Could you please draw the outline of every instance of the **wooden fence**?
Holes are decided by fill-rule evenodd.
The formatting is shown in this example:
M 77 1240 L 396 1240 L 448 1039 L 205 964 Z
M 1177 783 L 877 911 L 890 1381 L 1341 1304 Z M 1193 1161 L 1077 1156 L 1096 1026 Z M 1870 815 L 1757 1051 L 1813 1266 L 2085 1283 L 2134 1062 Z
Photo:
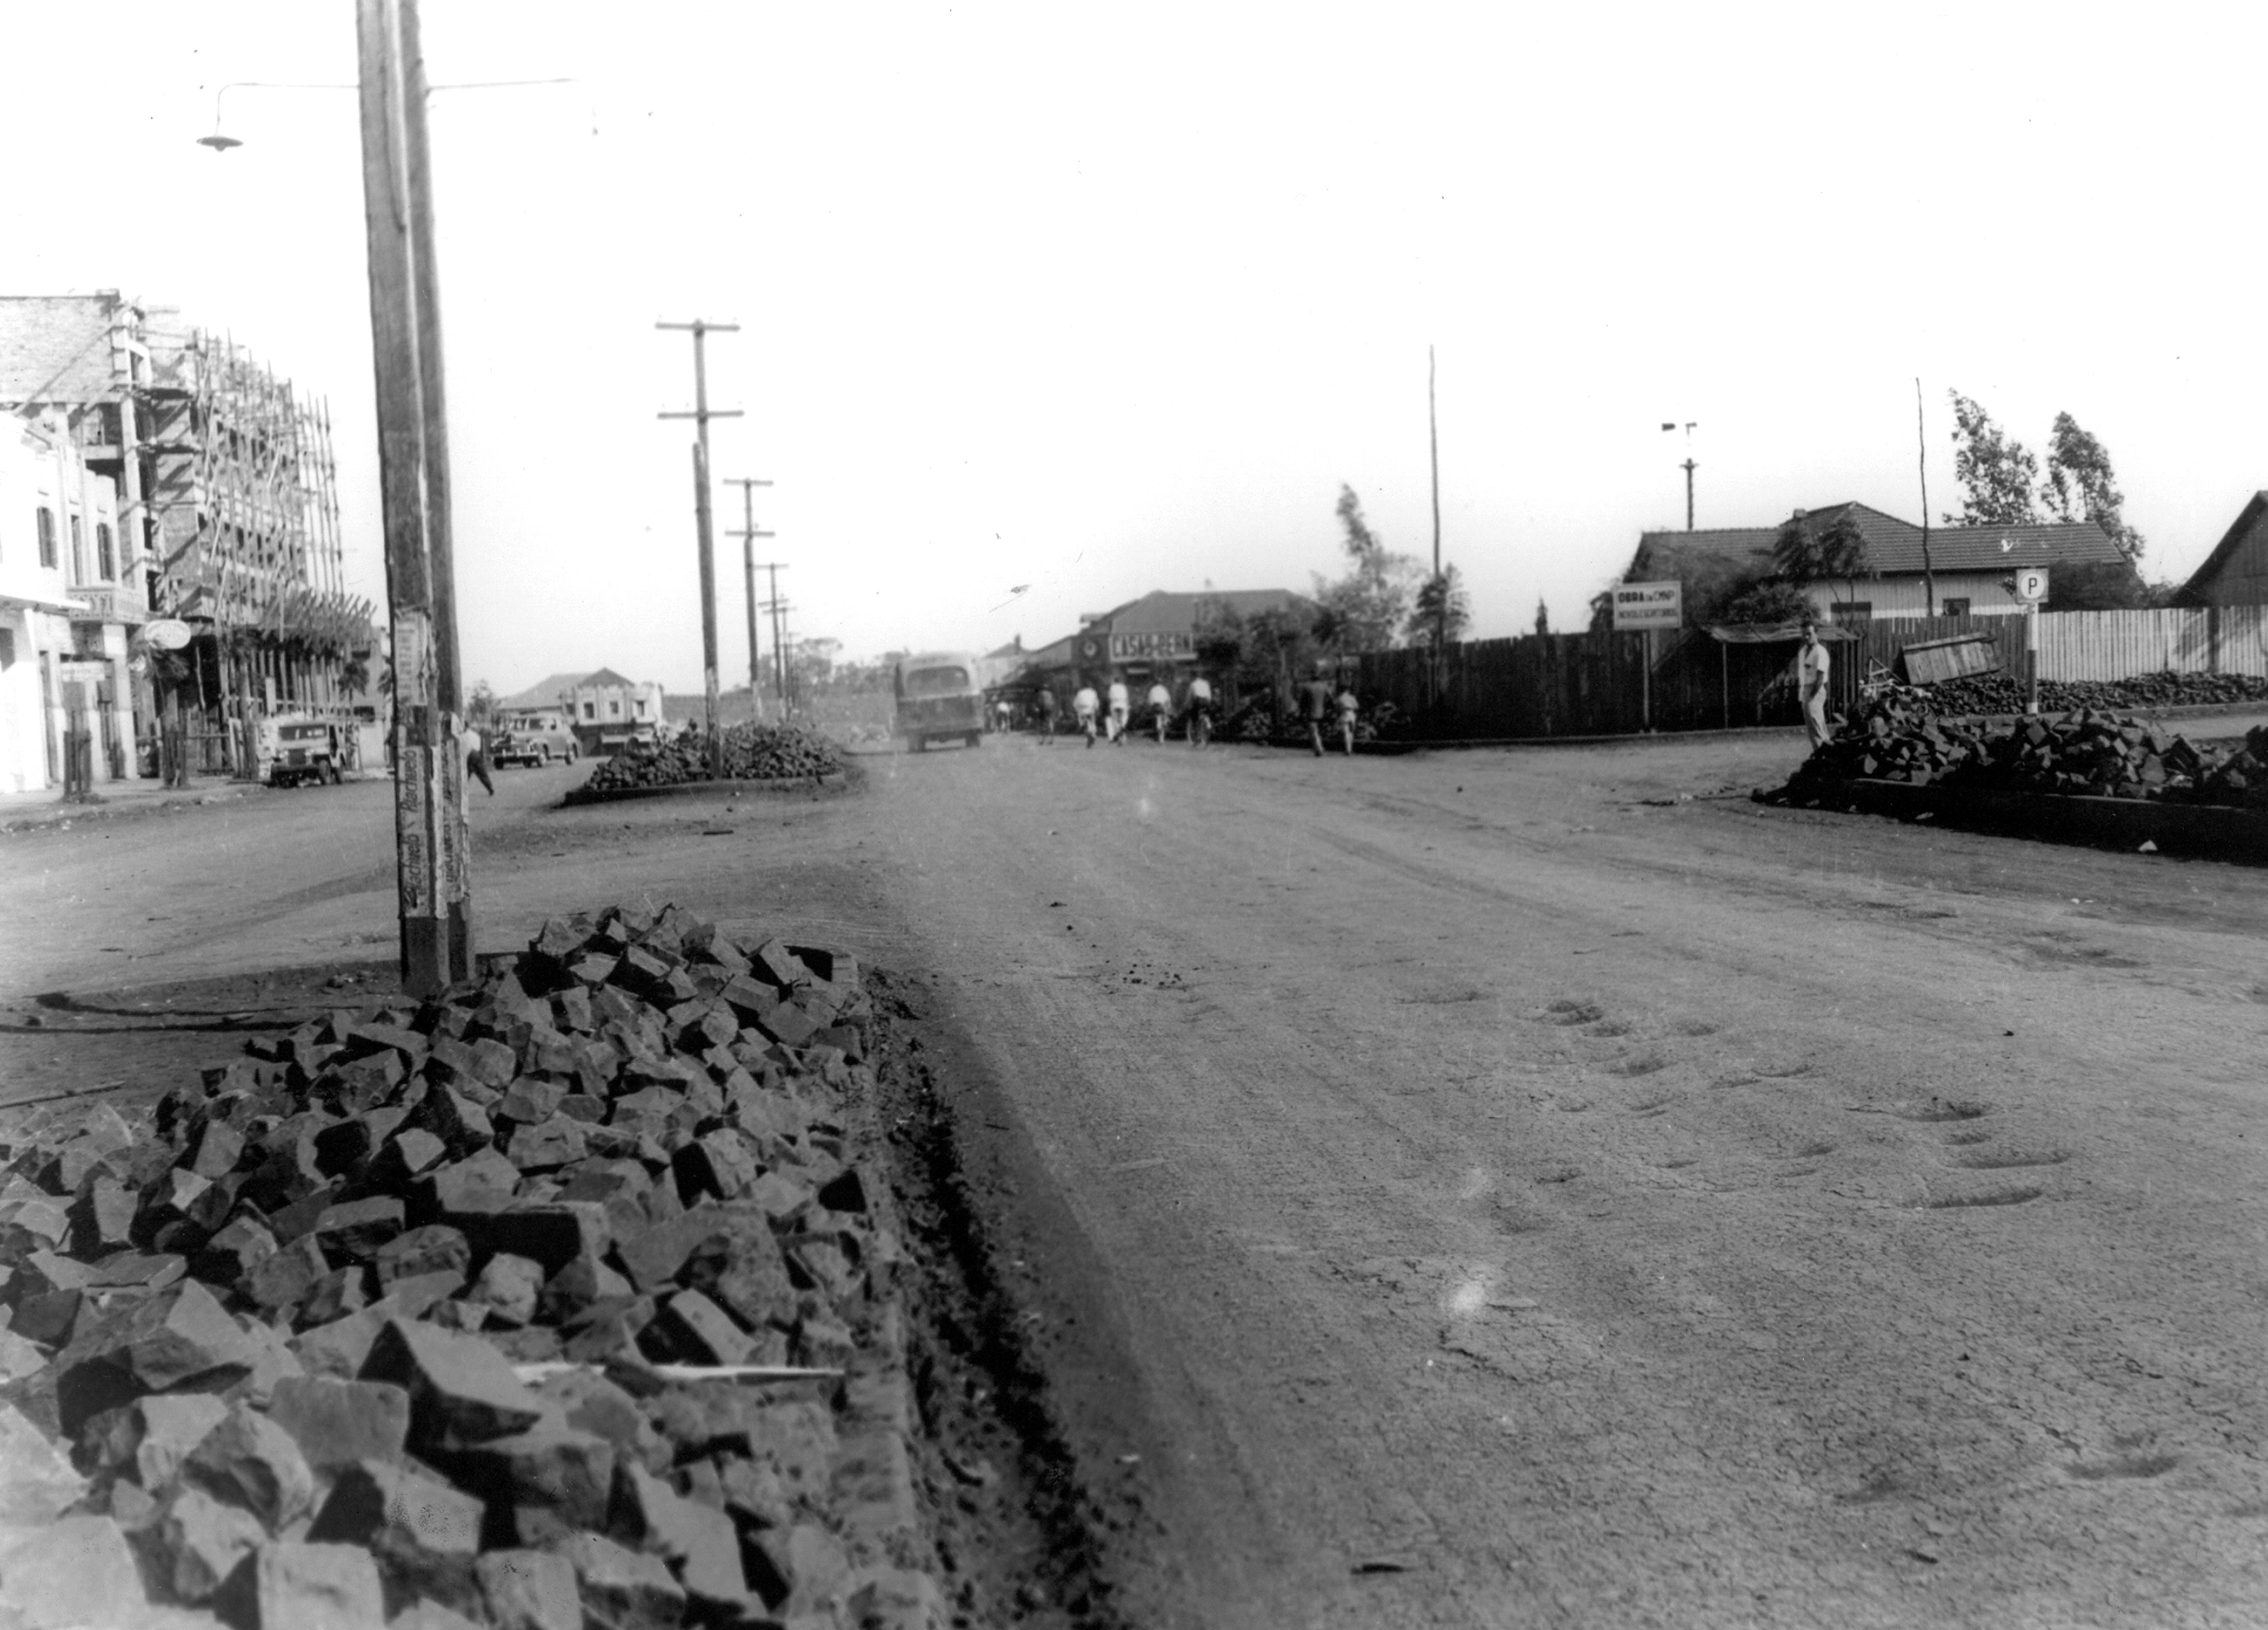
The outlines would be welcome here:
M 1643 635 L 1603 633 L 1532 635 L 1456 643 L 1444 653 L 1437 673 L 1426 650 L 1410 648 L 1361 657 L 1358 688 L 1366 707 L 1389 701 L 1406 724 L 1398 733 L 1437 739 L 1476 739 L 1632 733 L 1644 730 L 1701 730 L 1800 723 L 1790 673 L 1795 644 L 1723 645 L 1699 629 L 1658 635 L 1649 676 Z M 2114 680 L 2161 672 L 2268 675 L 2268 607 L 2248 606 L 2190 609 L 2048 613 L 2038 615 L 2042 679 Z M 1878 621 L 1857 630 L 1859 639 L 1833 643 L 1832 709 L 1849 709 L 1869 674 L 1894 670 L 1898 654 L 1909 643 L 1978 632 L 1992 635 L 2005 672 L 2023 672 L 2025 628 L 2021 616 L 1964 616 Z

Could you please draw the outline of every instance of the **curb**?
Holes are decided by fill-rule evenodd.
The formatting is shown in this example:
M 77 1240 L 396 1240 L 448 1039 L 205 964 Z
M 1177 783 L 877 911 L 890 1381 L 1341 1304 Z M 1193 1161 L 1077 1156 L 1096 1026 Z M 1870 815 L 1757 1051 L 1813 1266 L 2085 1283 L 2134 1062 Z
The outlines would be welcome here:
M 79 819 L 114 819 L 158 814 L 171 810 L 243 801 L 254 789 L 251 784 L 223 783 L 224 789 L 204 793 L 184 792 L 176 796 L 77 804 L 56 802 L 31 813 L 0 819 L 0 833 L 12 833 L 62 826 Z
M 775 779 L 704 780 L 649 787 L 593 789 L 585 786 L 569 789 L 556 807 L 570 807 L 661 797 L 704 795 L 737 797 L 744 794 L 823 790 L 847 786 L 850 778 L 847 770 L 840 769 L 814 776 Z
M 1859 779 L 1825 784 L 1815 795 L 1788 799 L 1784 807 L 1838 808 L 1912 821 L 1926 816 L 1942 825 L 2060 843 L 2134 849 L 2146 841 L 2161 852 L 2255 863 L 2268 863 L 2268 813 L 2227 805 L 2165 804 L 2153 801 Z

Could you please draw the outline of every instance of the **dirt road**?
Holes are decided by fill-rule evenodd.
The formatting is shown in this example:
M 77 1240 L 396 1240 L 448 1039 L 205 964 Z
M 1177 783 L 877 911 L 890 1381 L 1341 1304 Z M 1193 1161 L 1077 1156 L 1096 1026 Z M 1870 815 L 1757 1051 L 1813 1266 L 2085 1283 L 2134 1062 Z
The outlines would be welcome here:
M 867 797 L 541 811 L 534 775 L 474 812 L 488 935 L 500 943 L 554 911 L 637 893 L 835 940 L 896 969 L 955 1090 L 1087 1475 L 1126 1524 L 1120 1562 L 1135 1623 L 1214 1625 L 2251 1625 L 2268 1613 L 2268 1479 L 2263 1479 L 2263 1046 L 2268 1038 L 2267 873 L 1949 833 L 1711 796 L 1784 775 L 1799 748 L 1763 739 L 1388 760 L 1005 743 L 877 762 Z M 372 827 L 366 855 L 274 799 L 237 814 L 223 875 L 247 895 L 225 935 L 134 923 L 159 835 L 30 834 L 0 857 L 92 929 L 0 967 L 0 1001 L 63 984 L 173 977 L 278 943 L 306 960 L 389 943 L 382 789 L 343 789 L 335 831 Z

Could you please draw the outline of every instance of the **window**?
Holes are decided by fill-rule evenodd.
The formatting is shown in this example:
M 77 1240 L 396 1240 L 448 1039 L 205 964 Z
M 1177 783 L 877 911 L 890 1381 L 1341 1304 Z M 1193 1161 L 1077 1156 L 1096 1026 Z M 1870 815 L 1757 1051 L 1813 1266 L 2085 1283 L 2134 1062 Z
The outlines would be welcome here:
M 97 552 L 99 575 L 104 581 L 114 581 L 117 576 L 114 543 L 112 527 L 107 523 L 99 521 L 96 525 Z
M 596 716 L 595 702 L 589 701 L 585 701 L 582 704 L 582 716 L 586 720 L 594 720 Z
M 1830 603 L 1830 616 L 1833 622 L 1838 625 L 1849 625 L 1865 623 L 1871 620 L 1872 606 L 1870 599 Z
M 620 698 L 611 697 L 608 700 L 608 717 L 613 718 L 619 718 L 622 714 L 622 705 Z
M 637 698 L 634 703 L 636 716 L 642 718 L 645 716 L 646 707 L 646 700 L 643 698 Z
M 73 514 L 69 518 L 70 560 L 70 578 L 73 584 L 84 584 L 87 579 L 82 524 L 80 516 Z
M 56 566 L 56 536 L 53 511 L 41 506 L 36 512 L 40 566 L 51 569 Z
M 1942 614 L 1948 617 L 1970 615 L 1971 599 L 1966 597 L 1946 598 L 1943 603 Z

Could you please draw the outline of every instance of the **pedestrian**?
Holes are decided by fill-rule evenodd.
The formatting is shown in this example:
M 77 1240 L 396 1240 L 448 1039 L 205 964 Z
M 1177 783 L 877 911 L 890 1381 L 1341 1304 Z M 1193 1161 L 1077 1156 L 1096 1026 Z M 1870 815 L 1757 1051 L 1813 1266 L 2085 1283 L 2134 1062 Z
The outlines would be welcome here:
M 468 774 L 480 782 L 491 797 L 496 794 L 482 733 L 468 721 L 460 725 L 459 742 L 466 755 L 465 767 Z
M 1351 684 L 1343 684 L 1336 698 L 1339 728 L 1347 756 L 1353 756 L 1359 700 Z
M 1830 739 L 1826 711 L 1828 683 L 1832 660 L 1819 636 L 1815 620 L 1807 617 L 1802 623 L 1803 642 L 1797 657 L 1798 688 L 1809 746 L 1815 752 Z
M 1051 688 L 1042 688 L 1037 693 L 1036 706 L 1042 745 L 1048 745 L 1055 732 L 1057 708 L 1056 697 Z
M 1320 660 L 1315 664 L 1314 677 L 1300 687 L 1314 756 L 1323 756 L 1322 728 L 1334 705 L 1334 692 L 1328 678 L 1329 664 Z
M 1097 711 L 1100 704 L 1096 691 L 1092 685 L 1083 683 L 1073 697 L 1073 708 L 1076 719 L 1086 738 L 1086 745 L 1090 750 L 1095 743 Z
M 1171 712 L 1171 696 L 1168 689 L 1160 679 L 1154 680 L 1146 695 L 1145 703 L 1150 711 L 1158 743 L 1163 745 Z
M 1201 747 L 1209 737 L 1211 711 L 1212 707 L 1212 691 L 1208 679 L 1200 673 L 1190 679 L 1187 692 L 1188 738 L 1192 747 Z
M 1108 687 L 1108 725 L 1109 738 L 1114 745 L 1123 745 L 1130 712 L 1130 693 L 1123 678 L 1114 675 Z

